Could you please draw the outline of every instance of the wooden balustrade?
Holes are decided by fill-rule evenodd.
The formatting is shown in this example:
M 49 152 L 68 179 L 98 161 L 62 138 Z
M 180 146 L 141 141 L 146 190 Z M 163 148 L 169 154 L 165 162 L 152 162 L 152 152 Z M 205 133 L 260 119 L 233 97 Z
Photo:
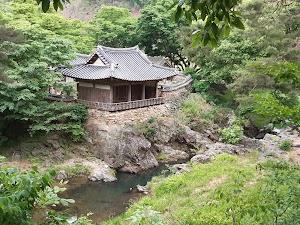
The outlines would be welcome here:
M 165 99 L 161 97 L 157 98 L 155 98 L 140 100 L 132 101 L 128 102 L 112 103 L 107 103 L 95 102 L 78 99 L 77 98 L 77 102 L 82 103 L 86 105 L 90 108 L 92 108 L 105 111 L 110 111 L 112 112 L 117 111 L 121 111 L 131 109 L 144 107 L 162 104 L 166 101 L 163 100 Z

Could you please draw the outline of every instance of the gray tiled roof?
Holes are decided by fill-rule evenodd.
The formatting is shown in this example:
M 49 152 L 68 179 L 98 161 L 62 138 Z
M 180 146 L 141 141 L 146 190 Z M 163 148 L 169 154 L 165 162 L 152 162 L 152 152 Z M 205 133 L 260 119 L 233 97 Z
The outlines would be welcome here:
M 111 70 L 109 66 L 100 66 L 88 65 L 82 64 L 84 65 L 79 65 L 75 66 L 71 69 L 67 68 L 60 69 L 61 72 L 66 76 L 68 76 L 74 78 L 85 79 L 89 80 L 104 79 L 109 78 L 111 75 Z
M 73 60 L 71 63 L 74 67 L 70 69 L 66 68 L 60 70 L 64 75 L 69 76 L 74 78 L 95 80 L 100 79 L 110 78 L 110 77 L 122 80 L 133 81 L 159 80 L 179 74 L 180 73 L 173 68 L 164 67 L 154 64 L 148 59 L 146 55 L 139 50 L 138 46 L 133 47 L 129 48 L 111 48 L 102 46 L 98 46 L 94 53 L 89 56 L 79 54 L 77 59 Z M 88 64 L 92 58 L 96 53 L 106 65 L 94 65 Z
M 80 54 L 76 54 L 77 58 L 74 59 L 70 64 L 73 66 L 78 65 L 85 64 L 87 60 L 89 57 L 89 55 Z
M 148 56 L 148 58 L 152 63 L 163 66 L 165 64 L 169 64 L 166 59 L 162 56 Z

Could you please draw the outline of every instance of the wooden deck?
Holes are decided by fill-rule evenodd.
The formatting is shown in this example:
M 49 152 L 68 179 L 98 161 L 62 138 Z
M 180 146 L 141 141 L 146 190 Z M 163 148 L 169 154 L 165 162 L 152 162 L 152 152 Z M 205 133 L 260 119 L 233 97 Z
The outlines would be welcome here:
M 165 101 L 163 97 L 158 97 L 160 98 L 155 98 L 140 100 L 132 101 L 128 102 L 114 103 L 107 103 L 95 102 L 77 99 L 78 104 L 79 103 L 82 103 L 86 105 L 90 108 L 96 109 L 104 111 L 111 111 L 109 112 L 121 111 L 130 109 L 139 108 L 156 105 L 163 104 Z

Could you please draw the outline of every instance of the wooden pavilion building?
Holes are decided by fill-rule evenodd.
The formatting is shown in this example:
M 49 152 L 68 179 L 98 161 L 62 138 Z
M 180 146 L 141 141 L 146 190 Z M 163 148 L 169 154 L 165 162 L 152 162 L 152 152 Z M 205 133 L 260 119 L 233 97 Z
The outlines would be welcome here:
M 85 104 L 91 108 L 108 111 L 116 111 L 155 105 L 164 103 L 164 99 L 158 96 L 158 81 L 180 74 L 173 68 L 157 65 L 150 61 L 146 55 L 139 50 L 138 46 L 127 48 L 111 48 L 102 46 L 98 46 L 96 50 L 90 55 L 86 55 L 78 54 L 76 59 L 71 64 L 73 68 L 61 68 L 60 70 L 66 78 L 66 81 L 73 79 L 77 82 L 78 97 L 77 101 Z

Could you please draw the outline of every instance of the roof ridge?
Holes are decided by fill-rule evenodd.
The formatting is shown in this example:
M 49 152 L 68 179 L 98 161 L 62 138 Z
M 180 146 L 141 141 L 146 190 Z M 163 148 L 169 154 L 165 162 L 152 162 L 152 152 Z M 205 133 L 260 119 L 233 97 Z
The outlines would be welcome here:
M 94 54 L 97 53 L 99 57 L 99 54 L 103 56 L 108 62 L 109 63 L 111 64 L 112 63 L 118 64 L 115 62 L 108 56 L 103 48 L 104 47 L 100 45 L 98 46 L 97 47 L 97 48 Z
M 138 45 L 132 47 L 122 48 L 118 48 L 108 47 L 100 45 L 99 46 L 98 44 L 97 49 L 99 48 L 105 51 L 105 50 L 112 51 L 131 51 L 135 50 L 133 51 L 139 50 L 139 49 Z
M 109 65 L 101 65 L 87 64 L 82 64 L 82 65 L 94 67 L 104 67 L 108 68 L 111 66 Z
M 171 68 L 163 66 L 153 63 L 152 62 L 152 66 L 165 69 L 172 71 L 179 72 L 181 72 L 175 69 L 177 68 Z
M 78 56 L 85 57 L 89 57 L 90 55 L 78 53 L 74 53 Z

